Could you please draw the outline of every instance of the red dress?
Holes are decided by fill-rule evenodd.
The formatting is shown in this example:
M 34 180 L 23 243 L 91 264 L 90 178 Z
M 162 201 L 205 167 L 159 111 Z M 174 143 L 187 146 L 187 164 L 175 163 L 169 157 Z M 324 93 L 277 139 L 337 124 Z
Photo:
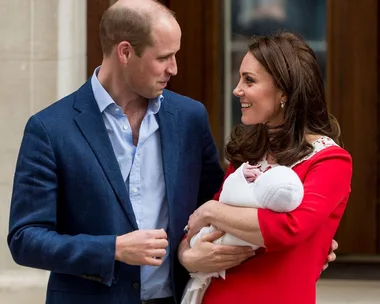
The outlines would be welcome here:
M 352 160 L 348 152 L 337 146 L 330 146 L 316 153 L 312 156 L 293 167 L 294 171 L 298 174 L 304 185 L 304 197 L 300 206 L 295 210 L 289 213 L 276 213 L 266 209 L 259 209 L 258 214 L 259 223 L 266 248 L 257 252 L 255 256 L 236 267 L 227 271 L 226 280 L 221 278 L 213 279 L 203 299 L 203 304 L 243 304 L 247 303 L 258 304 L 316 304 L 316 284 L 330 248 L 332 239 L 337 229 L 346 206 L 349 195 L 352 172 Z M 235 170 L 231 165 L 227 170 L 226 177 Z M 219 192 L 214 199 L 219 198 Z

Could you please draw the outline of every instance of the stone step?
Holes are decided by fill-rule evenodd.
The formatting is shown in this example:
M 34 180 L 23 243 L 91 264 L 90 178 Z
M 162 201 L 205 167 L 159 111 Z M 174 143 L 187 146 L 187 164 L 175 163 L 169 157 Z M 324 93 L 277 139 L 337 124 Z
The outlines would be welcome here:
M 46 288 L 49 272 L 25 268 L 21 268 L 20 270 L 10 270 L 0 271 L 0 303 L 9 304 L 22 304 L 26 303 L 31 304 L 41 304 L 45 303 Z

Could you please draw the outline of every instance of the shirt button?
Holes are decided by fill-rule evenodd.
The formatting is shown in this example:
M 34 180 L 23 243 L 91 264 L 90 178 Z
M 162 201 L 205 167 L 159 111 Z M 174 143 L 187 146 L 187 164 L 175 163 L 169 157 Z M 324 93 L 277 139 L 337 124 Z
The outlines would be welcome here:
M 132 188 L 132 192 L 136 193 L 138 191 L 137 188 Z
M 123 129 L 126 130 L 128 129 L 128 126 L 124 125 L 126 126 L 123 126 Z
M 140 285 L 138 282 L 135 282 L 132 284 L 133 288 L 138 289 L 139 289 Z

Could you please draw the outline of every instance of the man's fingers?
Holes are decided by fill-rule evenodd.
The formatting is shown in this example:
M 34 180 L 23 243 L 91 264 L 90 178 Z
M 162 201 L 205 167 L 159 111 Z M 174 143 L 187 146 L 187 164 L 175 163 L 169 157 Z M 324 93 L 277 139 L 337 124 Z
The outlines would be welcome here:
M 165 256 L 166 254 L 166 250 L 164 249 L 155 249 L 151 251 L 151 256 L 154 257 L 161 258 Z
M 162 259 L 158 258 L 151 257 L 153 258 L 147 258 L 145 259 L 145 263 L 142 265 L 158 266 L 160 266 L 162 263 Z
M 151 236 L 157 239 L 167 239 L 167 234 L 164 229 L 153 229 L 145 231 Z
M 162 248 L 166 248 L 168 246 L 168 242 L 167 239 L 154 239 L 156 240 L 152 241 L 152 247 L 155 248 L 159 249 Z

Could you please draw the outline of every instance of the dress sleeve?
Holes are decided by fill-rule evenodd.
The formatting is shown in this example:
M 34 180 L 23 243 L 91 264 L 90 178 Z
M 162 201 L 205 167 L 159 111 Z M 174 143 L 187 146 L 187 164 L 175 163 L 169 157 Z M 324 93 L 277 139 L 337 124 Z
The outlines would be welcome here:
M 230 163 L 226 171 L 223 181 L 222 185 L 219 190 L 214 196 L 213 199 L 215 200 L 219 200 L 220 195 L 222 191 L 224 182 L 230 174 L 231 174 L 236 170 L 231 163 Z
M 258 209 L 258 215 L 259 225 L 264 239 L 264 243 L 267 251 L 273 251 L 282 250 L 301 242 L 305 240 L 330 216 L 340 203 L 345 202 L 351 190 L 352 164 L 351 156 L 344 149 L 338 148 L 328 149 L 317 154 L 308 161 L 312 162 L 307 171 L 303 182 L 304 188 L 304 197 L 300 206 L 292 212 L 284 213 L 277 213 L 267 209 Z

